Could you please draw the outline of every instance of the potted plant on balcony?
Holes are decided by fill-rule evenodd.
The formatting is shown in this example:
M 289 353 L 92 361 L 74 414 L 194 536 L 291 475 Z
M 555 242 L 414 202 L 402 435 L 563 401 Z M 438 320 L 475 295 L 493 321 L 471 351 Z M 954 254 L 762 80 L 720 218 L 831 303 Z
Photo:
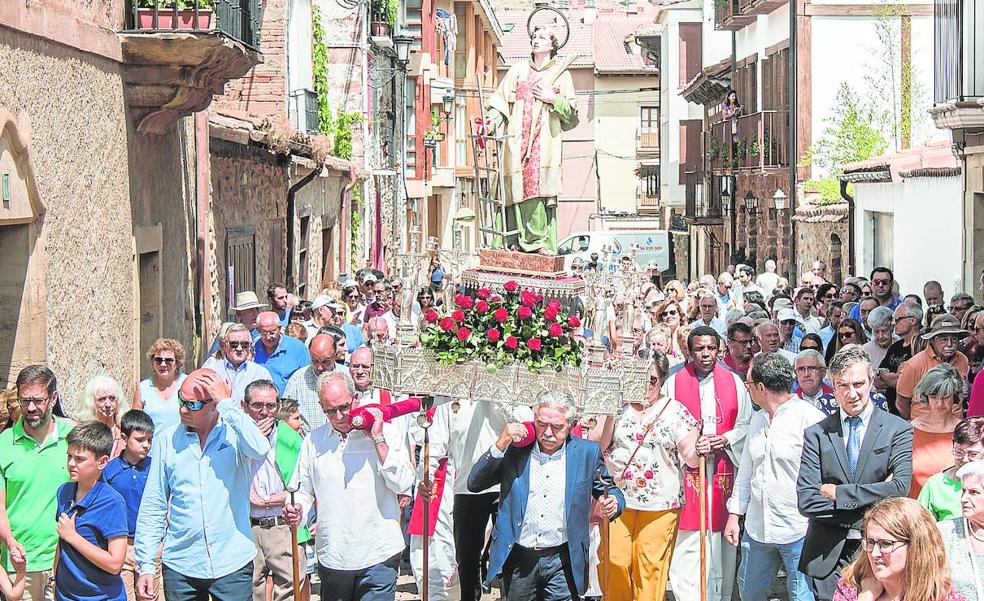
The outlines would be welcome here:
M 370 24 L 370 35 L 374 37 L 382 37 L 389 36 L 391 29 L 395 26 L 396 22 L 399 5 L 399 0 L 375 0 L 372 4 L 372 13 Z
M 137 0 L 137 28 L 153 30 L 211 30 L 214 0 Z M 155 10 L 157 14 L 156 28 L 154 22 Z

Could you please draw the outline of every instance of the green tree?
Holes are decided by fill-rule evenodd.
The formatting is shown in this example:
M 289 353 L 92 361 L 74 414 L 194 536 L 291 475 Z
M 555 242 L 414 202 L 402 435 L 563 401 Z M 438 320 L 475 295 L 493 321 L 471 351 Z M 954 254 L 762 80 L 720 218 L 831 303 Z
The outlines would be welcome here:
M 864 104 L 846 83 L 842 83 L 837 94 L 833 115 L 826 120 L 828 125 L 814 146 L 808 149 L 801 162 L 805 164 L 812 164 L 817 170 L 820 177 L 805 183 L 805 189 L 820 192 L 820 205 L 840 202 L 839 187 L 836 177 L 842 173 L 844 165 L 868 159 L 885 151 L 888 145 L 884 135 L 877 127 L 876 118 L 871 109 Z

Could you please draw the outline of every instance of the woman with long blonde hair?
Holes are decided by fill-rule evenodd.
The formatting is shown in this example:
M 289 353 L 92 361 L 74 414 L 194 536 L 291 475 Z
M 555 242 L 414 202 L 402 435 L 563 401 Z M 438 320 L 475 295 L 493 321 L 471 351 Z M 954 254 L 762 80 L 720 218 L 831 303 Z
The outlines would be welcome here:
M 866 513 L 863 524 L 862 553 L 842 571 L 833 601 L 853 601 L 864 598 L 874 601 L 963 601 L 964 597 L 953 588 L 948 561 L 940 532 L 935 521 L 926 509 L 913 499 L 896 497 L 881 500 Z
M 79 422 L 97 420 L 103 423 L 113 431 L 114 445 L 111 457 L 116 457 L 125 445 L 120 428 L 120 420 L 123 414 L 130 410 L 131 406 L 123 391 L 122 386 L 113 378 L 105 374 L 95 376 L 89 380 L 84 389 L 78 414 Z

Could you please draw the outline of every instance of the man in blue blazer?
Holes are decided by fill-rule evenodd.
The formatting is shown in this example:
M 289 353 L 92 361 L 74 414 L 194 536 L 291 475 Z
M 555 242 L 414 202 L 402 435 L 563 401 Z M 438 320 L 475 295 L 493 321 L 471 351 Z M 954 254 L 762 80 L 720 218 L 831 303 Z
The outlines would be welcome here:
M 570 429 L 579 418 L 570 395 L 550 391 L 540 395 L 534 406 L 535 443 L 524 448 L 515 445 L 527 435 L 523 424 L 507 424 L 498 440 L 476 463 L 469 475 L 468 488 L 475 493 L 500 484 L 499 508 L 493 535 L 486 586 L 501 572 L 506 600 L 566 601 L 579 599 L 588 586 L 589 518 L 592 497 L 598 498 L 603 514 L 610 519 L 616 518 L 625 507 L 624 496 L 610 481 L 597 443 L 570 436 Z

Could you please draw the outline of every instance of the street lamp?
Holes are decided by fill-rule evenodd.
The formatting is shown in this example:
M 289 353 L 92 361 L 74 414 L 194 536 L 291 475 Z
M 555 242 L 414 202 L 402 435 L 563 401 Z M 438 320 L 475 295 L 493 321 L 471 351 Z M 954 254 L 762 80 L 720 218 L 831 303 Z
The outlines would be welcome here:
M 731 203 L 731 195 L 727 189 L 723 189 L 721 193 L 721 213 L 723 217 L 728 217 L 731 212 L 730 201 Z
M 773 199 L 774 205 L 778 212 L 782 213 L 786 210 L 788 202 L 788 198 L 781 188 L 779 188 L 774 192 Z
M 446 119 L 450 120 L 450 115 L 454 107 L 455 97 L 455 92 L 453 88 L 447 89 L 442 97 L 442 106 Z
M 744 196 L 746 210 L 751 214 L 757 214 L 757 204 L 758 200 L 750 190 Z
M 397 61 L 401 69 L 406 69 L 407 65 L 409 64 L 411 47 L 414 40 L 413 37 L 405 34 L 401 34 L 394 37 L 393 41 L 396 49 Z

